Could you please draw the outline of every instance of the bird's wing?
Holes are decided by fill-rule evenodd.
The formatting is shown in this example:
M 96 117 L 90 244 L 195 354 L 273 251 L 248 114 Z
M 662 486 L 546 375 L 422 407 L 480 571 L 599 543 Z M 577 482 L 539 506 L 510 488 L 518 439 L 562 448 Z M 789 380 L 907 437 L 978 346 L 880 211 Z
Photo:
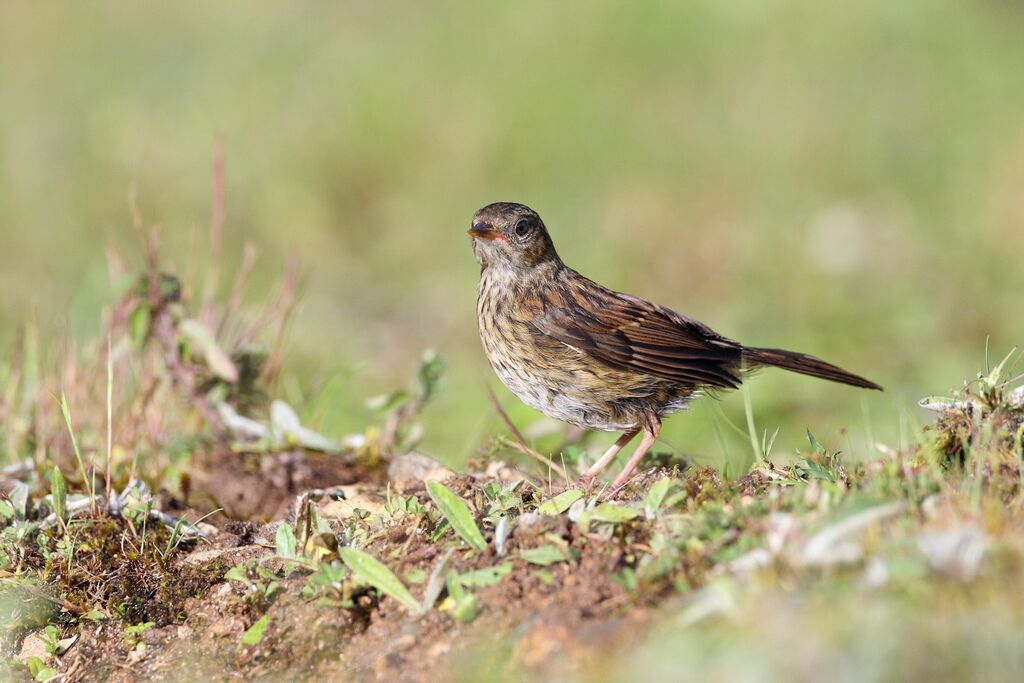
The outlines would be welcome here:
M 719 335 L 702 323 L 642 299 L 611 291 L 573 272 L 535 300 L 532 322 L 537 330 L 614 368 L 636 372 L 699 386 L 736 388 L 740 381 L 737 372 L 742 351 L 738 343 Z

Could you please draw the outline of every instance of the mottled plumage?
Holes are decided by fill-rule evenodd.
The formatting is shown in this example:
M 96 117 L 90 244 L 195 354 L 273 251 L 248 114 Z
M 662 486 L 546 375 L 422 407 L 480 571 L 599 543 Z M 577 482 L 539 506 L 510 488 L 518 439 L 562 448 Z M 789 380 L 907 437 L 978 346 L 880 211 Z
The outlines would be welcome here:
M 769 365 L 860 387 L 878 389 L 878 385 L 811 356 L 777 349 L 749 348 L 720 335 L 698 321 L 648 301 L 606 289 L 561 263 L 541 218 L 527 206 L 511 203 L 493 203 L 477 211 L 470 232 L 481 271 L 477 307 L 479 330 L 488 359 L 500 379 L 521 401 L 549 416 L 587 429 L 626 432 L 584 476 L 593 477 L 642 429 L 645 439 L 614 484 L 622 485 L 656 438 L 663 417 L 679 410 L 700 390 L 736 388 L 742 380 L 740 369 Z

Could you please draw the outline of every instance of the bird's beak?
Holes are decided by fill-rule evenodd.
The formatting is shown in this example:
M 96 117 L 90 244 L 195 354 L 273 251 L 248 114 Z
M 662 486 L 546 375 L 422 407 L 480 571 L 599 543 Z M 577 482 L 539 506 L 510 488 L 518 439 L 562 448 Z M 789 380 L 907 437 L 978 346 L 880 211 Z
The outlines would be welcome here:
M 503 233 L 488 224 L 475 224 L 468 232 L 469 235 L 475 238 L 491 241 L 493 240 L 506 239 Z

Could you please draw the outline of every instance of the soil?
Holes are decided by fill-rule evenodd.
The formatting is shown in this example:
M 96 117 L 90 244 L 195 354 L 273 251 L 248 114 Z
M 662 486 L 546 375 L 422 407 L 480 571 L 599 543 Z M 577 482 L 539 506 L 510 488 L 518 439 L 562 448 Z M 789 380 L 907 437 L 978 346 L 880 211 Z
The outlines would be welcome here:
M 410 615 L 398 602 L 364 586 L 352 593 L 350 606 L 326 604 L 302 593 L 311 572 L 274 559 L 274 539 L 278 524 L 292 521 L 297 495 L 314 483 L 319 487 L 337 485 L 345 499 L 324 498 L 316 503 L 317 514 L 341 536 L 354 515 L 379 512 L 390 496 L 414 496 L 422 505 L 432 506 L 422 478 L 393 480 L 380 468 L 359 468 L 336 457 L 298 452 L 251 459 L 234 454 L 204 460 L 208 469 L 193 476 L 194 488 L 189 502 L 210 501 L 227 510 L 206 520 L 210 542 L 181 547 L 164 561 L 154 550 L 166 544 L 167 530 L 152 532 L 149 551 L 129 553 L 111 545 L 126 522 L 104 518 L 94 520 L 110 543 L 96 547 L 96 558 L 78 557 L 74 574 L 62 578 L 77 590 L 69 594 L 79 613 L 100 606 L 122 618 L 82 619 L 79 638 L 61 659 L 59 672 L 74 681 L 197 680 L 273 680 L 432 681 L 462 677 L 468 680 L 507 675 L 510 668 L 545 679 L 584 671 L 592 659 L 629 646 L 641 637 L 655 604 L 670 591 L 628 592 L 615 577 L 632 543 L 642 543 L 644 535 L 583 534 L 565 517 L 524 516 L 507 539 L 502 559 L 494 556 L 493 529 L 485 529 L 489 550 L 480 554 L 470 551 L 450 533 L 438 541 L 416 520 L 381 523 L 363 550 L 386 563 L 397 576 L 429 575 L 445 554 L 451 554 L 451 568 L 461 573 L 509 561 L 514 567 L 497 585 L 474 588 L 478 610 L 472 621 L 462 621 L 435 607 L 421 616 Z M 489 468 L 498 478 L 482 474 L 457 476 L 419 455 L 392 465 L 392 475 L 440 478 L 466 501 L 481 501 L 486 483 L 516 477 L 514 470 L 500 465 Z M 252 601 L 241 583 L 224 578 L 230 568 L 256 559 L 276 575 L 280 588 L 273 600 Z M 541 567 L 517 557 L 518 551 L 555 542 L 565 544 L 573 558 Z M 242 635 L 265 614 L 270 625 L 257 645 L 240 645 Z M 153 623 L 137 635 L 126 635 L 125 624 Z M 426 586 L 406 582 L 418 600 Z M 524 498 L 541 495 L 529 485 L 521 487 Z M 184 516 L 197 520 L 201 509 L 189 508 Z M 261 522 L 233 520 L 263 517 L 275 521 Z

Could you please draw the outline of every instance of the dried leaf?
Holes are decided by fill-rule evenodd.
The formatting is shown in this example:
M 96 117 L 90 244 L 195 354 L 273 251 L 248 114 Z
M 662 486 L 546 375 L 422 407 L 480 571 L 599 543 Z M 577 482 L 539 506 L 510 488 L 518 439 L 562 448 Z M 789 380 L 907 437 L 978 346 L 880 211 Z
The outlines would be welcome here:
M 230 383 L 237 383 L 239 378 L 239 371 L 229 356 L 219 345 L 212 331 L 200 321 L 193 319 L 185 319 L 180 322 L 178 329 L 182 336 L 201 352 L 210 370 L 218 377 Z

